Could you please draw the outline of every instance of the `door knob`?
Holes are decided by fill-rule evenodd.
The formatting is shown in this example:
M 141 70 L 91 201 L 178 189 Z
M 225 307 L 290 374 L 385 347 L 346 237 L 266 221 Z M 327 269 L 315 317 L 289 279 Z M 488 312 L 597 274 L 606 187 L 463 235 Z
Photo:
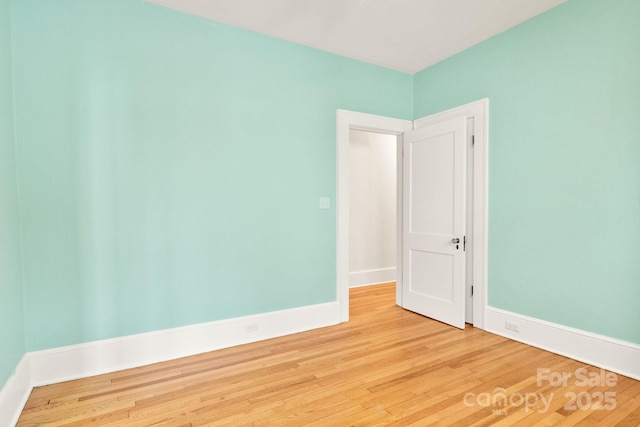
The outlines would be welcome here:
M 458 244 L 460 243 L 460 239 L 458 238 L 453 238 L 452 241 L 453 244 Z

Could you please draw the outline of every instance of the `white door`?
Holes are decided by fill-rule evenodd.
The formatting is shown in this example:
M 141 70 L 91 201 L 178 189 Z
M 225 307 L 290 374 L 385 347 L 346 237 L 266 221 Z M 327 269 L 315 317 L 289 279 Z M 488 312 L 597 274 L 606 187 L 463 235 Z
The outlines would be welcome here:
M 404 133 L 403 188 L 403 267 L 403 290 L 402 307 L 459 328 L 465 327 L 465 225 L 466 136 L 466 117 L 460 117 Z

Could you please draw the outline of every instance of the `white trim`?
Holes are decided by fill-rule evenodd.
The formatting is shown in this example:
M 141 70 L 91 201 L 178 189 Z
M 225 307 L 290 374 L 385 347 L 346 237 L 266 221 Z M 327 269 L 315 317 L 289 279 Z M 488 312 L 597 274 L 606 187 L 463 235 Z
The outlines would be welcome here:
M 388 268 L 351 272 L 349 275 L 349 284 L 351 288 L 391 282 L 395 281 L 396 277 L 396 267 L 392 267 Z
M 388 134 L 399 135 L 408 130 L 412 129 L 413 125 L 411 121 L 343 110 L 337 110 L 336 139 L 337 185 L 336 219 L 337 223 L 336 231 L 337 235 L 337 268 L 336 272 L 337 280 L 337 299 L 340 309 L 340 322 L 347 322 L 349 318 L 349 138 L 349 129 L 358 129 Z M 399 273 L 396 279 L 398 290 L 401 286 L 401 277 Z M 399 165 L 403 156 L 398 155 Z M 401 167 L 398 171 L 398 175 L 401 176 Z M 400 210 L 397 217 L 401 218 Z M 402 251 L 398 251 L 399 258 Z M 401 141 L 398 142 L 401 148 Z M 397 265 L 402 265 L 400 261 Z M 399 200 L 401 192 L 398 196 Z
M 486 314 L 486 330 L 495 334 L 543 349 L 570 358 L 640 380 L 640 345 L 588 332 L 492 307 L 487 307 Z M 508 321 L 517 325 L 518 332 L 506 329 L 506 321 Z
M 7 380 L 4 386 L 0 391 L 0 426 L 13 426 L 15 425 L 30 394 L 32 389 L 30 374 L 29 360 L 29 356 L 25 354 L 17 366 L 15 374 Z
M 337 302 L 327 303 L 206 323 L 195 325 L 69 346 L 30 353 L 32 384 L 36 386 L 49 384 L 131 368 L 272 338 L 337 324 L 339 319 Z
M 487 98 L 415 120 L 414 125 L 415 129 L 461 116 L 474 117 L 474 133 L 475 137 L 474 152 L 474 174 L 473 239 L 473 284 L 474 288 L 473 307 L 473 325 L 478 328 L 485 329 L 485 312 L 487 305 L 488 284 L 487 280 L 488 260 L 487 256 L 488 250 L 488 157 L 489 150 L 488 146 L 489 100 Z
M 337 302 L 321 304 L 218 321 L 98 341 L 27 353 L 16 369 L 16 375 L 10 378 L 0 392 L 0 426 L 11 426 L 16 422 L 33 387 L 57 383 L 151 364 L 244 344 L 338 324 L 339 320 L 339 306 Z

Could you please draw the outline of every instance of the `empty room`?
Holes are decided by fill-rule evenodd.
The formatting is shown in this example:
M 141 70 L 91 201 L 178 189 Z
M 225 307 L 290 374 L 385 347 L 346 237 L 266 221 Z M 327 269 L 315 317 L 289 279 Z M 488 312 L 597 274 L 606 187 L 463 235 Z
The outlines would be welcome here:
M 0 0 L 0 426 L 411 425 L 640 425 L 640 21 L 638 0 L 262 0 Z

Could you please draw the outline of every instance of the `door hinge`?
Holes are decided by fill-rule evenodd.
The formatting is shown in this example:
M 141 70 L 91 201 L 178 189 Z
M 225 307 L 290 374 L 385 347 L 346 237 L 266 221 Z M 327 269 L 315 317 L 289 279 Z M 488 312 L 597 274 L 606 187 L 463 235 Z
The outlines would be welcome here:
M 471 136 L 472 140 L 472 145 L 476 144 L 475 143 L 475 135 L 473 135 Z
M 472 284 L 471 289 L 471 296 L 475 295 L 474 294 L 474 287 Z
M 466 236 L 463 236 L 463 251 L 466 251 Z

